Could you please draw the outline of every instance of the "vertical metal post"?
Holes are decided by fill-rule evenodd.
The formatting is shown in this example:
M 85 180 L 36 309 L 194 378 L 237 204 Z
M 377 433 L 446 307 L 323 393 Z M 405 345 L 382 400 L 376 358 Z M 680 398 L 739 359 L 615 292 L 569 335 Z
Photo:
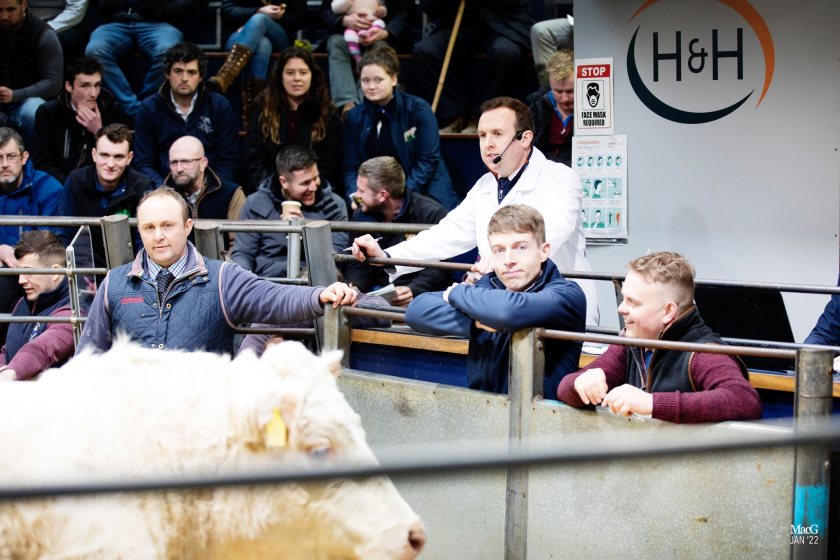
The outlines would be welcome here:
M 313 286 L 327 286 L 337 281 L 337 269 L 335 264 L 334 253 L 332 242 L 331 229 L 328 221 L 319 220 L 306 223 L 303 228 L 303 242 L 308 271 L 309 283 Z M 319 317 L 316 321 L 316 340 L 319 348 L 324 349 L 324 319 Z
M 218 222 L 201 222 L 194 225 L 195 245 L 200 254 L 208 258 L 215 259 L 221 259 L 222 251 L 224 246 Z
M 830 448 L 828 444 L 796 446 L 795 481 L 793 507 L 793 519 L 790 530 L 791 558 L 795 560 L 814 559 L 824 560 L 827 555 Z M 832 402 L 832 371 L 833 351 L 814 348 L 802 348 L 798 351 L 797 365 L 795 415 L 795 430 L 812 429 L 827 423 L 830 417 Z
M 107 266 L 111 269 L 121 265 L 132 261 L 134 257 L 131 234 L 129 226 L 129 218 L 125 215 L 114 215 L 104 217 L 100 220 L 105 247 Z
M 535 330 L 519 330 L 512 335 L 510 351 L 510 368 L 508 384 L 510 405 L 509 428 L 509 446 L 512 451 L 527 451 L 530 426 L 531 403 L 535 392 L 534 382 L 536 341 Z M 505 560 L 525 560 L 527 556 L 528 482 L 528 467 L 512 467 L 507 470 L 505 526 Z M 540 393 L 542 381 L 540 374 Z
M 342 350 L 343 352 L 341 363 L 343 367 L 349 367 L 350 335 L 350 330 L 348 326 L 341 307 L 337 308 L 333 308 L 331 304 L 325 307 L 324 322 L 324 336 L 323 340 L 322 351 L 337 350 Z
M 287 278 L 299 278 L 301 269 L 301 252 L 302 234 L 297 232 L 287 234 Z M 300 226 L 301 222 L 300 218 L 292 218 L 287 222 L 293 226 Z
M 77 321 L 82 314 L 79 293 L 78 279 L 75 272 L 76 264 L 74 247 L 71 245 L 65 249 L 68 284 L 70 299 L 71 317 L 74 341 L 74 347 L 77 347 L 81 335 L 82 323 Z

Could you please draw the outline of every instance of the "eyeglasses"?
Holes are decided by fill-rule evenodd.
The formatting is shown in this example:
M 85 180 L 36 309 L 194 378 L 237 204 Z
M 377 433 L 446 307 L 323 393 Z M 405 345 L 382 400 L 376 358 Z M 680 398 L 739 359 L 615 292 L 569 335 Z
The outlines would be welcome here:
M 191 167 L 195 165 L 199 161 L 204 158 L 198 157 L 200 158 L 173 160 L 170 161 L 170 167 L 174 168 L 181 167 Z
M 14 164 L 18 163 L 21 159 L 23 153 L 14 153 L 12 154 L 0 154 L 0 163 L 8 162 L 10 164 Z

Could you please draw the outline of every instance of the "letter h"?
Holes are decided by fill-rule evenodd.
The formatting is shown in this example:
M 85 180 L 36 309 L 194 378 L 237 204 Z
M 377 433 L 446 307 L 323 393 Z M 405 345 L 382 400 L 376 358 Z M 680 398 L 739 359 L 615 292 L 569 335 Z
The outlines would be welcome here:
M 712 37 L 713 43 L 712 47 L 713 67 L 713 80 L 718 80 L 718 62 L 719 58 L 733 57 L 737 59 L 737 80 L 743 80 L 743 55 L 742 32 L 742 27 L 737 29 L 737 48 L 733 51 L 722 51 L 718 49 L 718 30 L 713 28 Z
M 659 49 L 659 36 L 658 32 L 653 32 L 653 82 L 659 82 L 659 62 L 662 60 L 670 60 L 672 59 L 676 61 L 676 81 L 681 81 L 681 64 L 682 60 L 681 55 L 681 32 L 676 30 L 676 51 L 672 53 L 664 53 L 660 54 Z

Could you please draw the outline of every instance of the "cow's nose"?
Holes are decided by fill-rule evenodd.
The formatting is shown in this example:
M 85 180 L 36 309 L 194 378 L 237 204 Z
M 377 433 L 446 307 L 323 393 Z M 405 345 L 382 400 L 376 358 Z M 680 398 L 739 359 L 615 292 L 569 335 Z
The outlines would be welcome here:
M 411 549 L 410 555 L 405 558 L 415 558 L 422 550 L 426 541 L 426 533 L 422 523 L 418 519 L 409 529 L 408 541 Z

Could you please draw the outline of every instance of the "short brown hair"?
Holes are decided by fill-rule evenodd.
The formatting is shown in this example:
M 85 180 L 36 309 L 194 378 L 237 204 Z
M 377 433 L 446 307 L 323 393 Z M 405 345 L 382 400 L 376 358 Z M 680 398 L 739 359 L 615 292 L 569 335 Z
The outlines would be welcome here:
M 560 49 L 549 57 L 545 65 L 548 76 L 552 79 L 557 80 L 564 80 L 573 77 L 575 63 L 573 50 L 568 49 Z
M 398 77 L 400 68 L 399 60 L 396 51 L 387 44 L 380 42 L 365 52 L 358 65 L 359 74 L 365 66 L 372 65 L 378 65 L 391 77 Z
M 46 230 L 30 230 L 22 233 L 14 249 L 14 255 L 16 259 L 20 259 L 27 255 L 33 254 L 38 256 L 38 258 L 50 264 L 66 264 L 66 257 L 65 248 L 63 244 L 53 232 Z
M 528 233 L 533 234 L 538 243 L 542 244 L 546 240 L 544 219 L 541 213 L 531 206 L 517 204 L 513 204 L 502 207 L 494 213 L 489 222 L 488 227 L 488 236 L 496 234 L 507 233 Z
M 628 263 L 628 269 L 635 272 L 650 282 L 670 285 L 681 289 L 684 293 L 680 305 L 684 308 L 690 306 L 694 299 L 694 281 L 695 271 L 692 265 L 681 254 L 674 252 L 656 252 L 634 259 Z
M 405 195 L 405 173 L 401 164 L 394 158 L 390 156 L 381 156 L 369 159 L 362 163 L 358 170 L 358 176 L 367 178 L 369 182 L 368 186 L 372 191 L 377 192 L 381 190 L 386 190 L 393 198 L 403 198 Z
M 170 186 L 161 186 L 153 190 L 146 191 L 137 204 L 137 211 L 144 202 L 153 197 L 158 196 L 168 196 L 172 198 L 178 203 L 182 210 L 185 223 L 189 216 L 190 212 L 186 201 L 183 196 Z
M 121 123 L 113 123 L 99 129 L 95 135 L 95 145 L 97 144 L 99 139 L 104 136 L 111 142 L 115 144 L 120 144 L 124 142 L 128 142 L 129 151 L 132 151 L 133 137 L 133 132 L 125 125 Z
M 515 112 L 515 128 L 517 133 L 528 130 L 533 132 L 534 128 L 533 118 L 530 111 L 526 105 L 517 99 L 510 97 L 503 96 L 490 99 L 481 104 L 480 110 L 482 114 L 491 110 L 499 108 L 508 108 Z

